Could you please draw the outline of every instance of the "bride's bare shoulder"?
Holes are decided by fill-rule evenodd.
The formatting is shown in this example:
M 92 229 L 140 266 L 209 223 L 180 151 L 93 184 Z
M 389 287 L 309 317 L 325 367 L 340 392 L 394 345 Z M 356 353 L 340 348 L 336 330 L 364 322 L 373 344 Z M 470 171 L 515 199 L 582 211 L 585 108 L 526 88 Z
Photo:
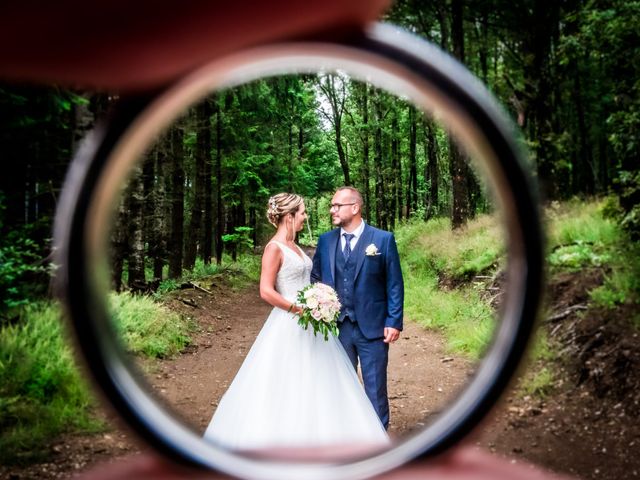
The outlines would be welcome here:
M 271 239 L 265 246 L 263 250 L 263 263 L 267 259 L 280 259 L 282 256 L 282 249 L 278 241 Z

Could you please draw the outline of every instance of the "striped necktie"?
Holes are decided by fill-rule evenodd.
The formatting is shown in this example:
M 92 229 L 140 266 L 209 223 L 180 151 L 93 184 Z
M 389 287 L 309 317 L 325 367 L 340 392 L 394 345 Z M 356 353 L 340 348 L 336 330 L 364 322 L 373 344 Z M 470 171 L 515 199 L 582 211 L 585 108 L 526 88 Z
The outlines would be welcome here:
M 343 254 L 346 260 L 347 259 L 348 259 L 350 255 L 351 251 L 351 241 L 355 236 L 354 234 L 348 233 L 342 233 L 345 238 L 345 245 L 343 250 Z

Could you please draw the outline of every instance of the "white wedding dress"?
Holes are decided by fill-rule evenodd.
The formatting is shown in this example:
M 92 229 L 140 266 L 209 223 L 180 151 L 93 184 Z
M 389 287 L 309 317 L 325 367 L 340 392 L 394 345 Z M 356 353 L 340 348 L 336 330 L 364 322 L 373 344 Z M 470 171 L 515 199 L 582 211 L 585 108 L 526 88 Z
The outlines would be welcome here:
M 221 400 L 203 437 L 229 449 L 248 450 L 267 448 L 294 448 L 320 446 L 359 445 L 383 446 L 389 443 L 389 437 L 377 416 L 339 340 L 330 335 L 327 342 L 321 335 L 314 336 L 312 328 L 305 330 L 297 324 L 297 316 L 275 307 L 270 314 L 233 381 Z M 283 252 L 283 262 L 276 278 L 276 289 L 283 297 L 292 302 L 296 300 L 297 292 L 309 283 L 312 261 L 299 247 L 300 255 L 282 243 L 275 242 Z

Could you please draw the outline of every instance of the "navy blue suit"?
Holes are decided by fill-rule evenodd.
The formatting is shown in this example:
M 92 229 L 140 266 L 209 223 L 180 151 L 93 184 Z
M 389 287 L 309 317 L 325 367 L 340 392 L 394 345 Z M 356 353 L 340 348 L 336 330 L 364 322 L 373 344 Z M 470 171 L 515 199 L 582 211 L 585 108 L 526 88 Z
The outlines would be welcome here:
M 339 324 L 340 340 L 355 368 L 360 360 L 365 390 L 384 426 L 388 427 L 389 413 L 387 385 L 388 344 L 384 343 L 384 328 L 388 326 L 402 331 L 404 288 L 398 252 L 394 237 L 391 233 L 366 225 L 346 263 L 342 256 L 339 227 L 320 236 L 313 260 L 312 281 L 324 283 L 336 289 L 343 305 L 348 304 L 348 317 Z M 377 255 L 366 255 L 365 250 L 372 245 L 377 249 Z M 338 273 L 345 278 L 337 278 Z M 341 318 L 346 314 L 343 310 Z

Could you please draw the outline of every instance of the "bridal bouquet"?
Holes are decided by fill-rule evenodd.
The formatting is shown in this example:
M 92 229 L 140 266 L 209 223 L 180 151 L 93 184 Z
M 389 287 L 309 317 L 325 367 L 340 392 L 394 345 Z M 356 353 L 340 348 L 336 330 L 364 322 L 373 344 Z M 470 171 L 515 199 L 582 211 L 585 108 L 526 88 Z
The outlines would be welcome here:
M 320 283 L 315 283 L 307 286 L 298 292 L 297 299 L 298 305 L 302 307 L 303 311 L 298 320 L 298 324 L 302 326 L 305 330 L 311 325 L 315 336 L 319 331 L 323 336 L 326 342 L 330 333 L 338 337 L 338 331 L 337 320 L 341 306 L 337 294 L 333 288 L 327 285 Z

